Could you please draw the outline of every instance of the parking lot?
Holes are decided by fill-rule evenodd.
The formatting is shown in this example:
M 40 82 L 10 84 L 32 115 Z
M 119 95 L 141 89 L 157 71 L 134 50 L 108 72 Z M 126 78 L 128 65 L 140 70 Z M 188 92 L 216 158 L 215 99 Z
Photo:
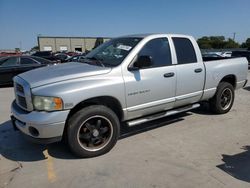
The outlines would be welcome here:
M 13 88 L 9 87 L 0 89 L 0 187 L 105 187 L 169 187 L 173 188 L 178 187 L 250 187 L 250 181 L 250 93 L 250 84 L 248 83 L 246 88 L 236 91 L 236 97 L 234 105 L 231 111 L 224 115 L 215 115 L 208 113 L 206 105 L 199 109 L 168 118 L 131 128 L 123 128 L 121 134 L 121 138 L 113 150 L 107 154 L 96 158 L 86 159 L 79 159 L 70 154 L 66 146 L 62 143 L 58 143 L 45 146 L 33 144 L 23 139 L 19 132 L 12 129 L 10 119 L 10 105 L 14 97 Z M 247 79 L 250 80 L 250 72 Z

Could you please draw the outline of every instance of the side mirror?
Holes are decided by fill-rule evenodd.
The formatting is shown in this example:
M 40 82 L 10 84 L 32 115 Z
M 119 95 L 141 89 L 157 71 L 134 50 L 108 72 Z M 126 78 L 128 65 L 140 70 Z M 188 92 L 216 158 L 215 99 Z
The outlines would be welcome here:
M 152 57 L 150 56 L 139 56 L 135 61 L 128 69 L 129 71 L 133 71 L 138 70 L 142 68 L 144 68 L 151 67 L 153 63 L 152 62 Z

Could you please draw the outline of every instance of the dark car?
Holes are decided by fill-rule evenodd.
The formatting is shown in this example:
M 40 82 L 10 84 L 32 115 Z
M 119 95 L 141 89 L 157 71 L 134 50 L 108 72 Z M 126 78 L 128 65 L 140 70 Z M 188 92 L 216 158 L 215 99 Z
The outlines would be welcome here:
M 217 60 L 226 59 L 229 57 L 224 57 L 216 53 L 205 53 L 203 54 L 202 55 L 203 61 L 212 61 Z
M 73 56 L 68 59 L 67 58 L 67 62 L 80 62 L 84 60 L 85 59 L 85 55 L 76 55 L 74 56 Z
M 248 66 L 250 69 L 250 51 L 244 50 L 245 51 L 241 50 L 243 51 L 232 51 L 232 57 L 246 57 L 248 61 Z
M 54 54 L 50 51 L 39 51 L 35 52 L 32 56 L 35 56 L 40 57 L 46 59 L 47 59 L 56 63 L 60 63 L 62 61 L 60 59 L 53 55 Z
M 4 57 L 0 58 L 0 85 L 7 85 L 12 84 L 12 81 L 13 77 L 19 74 L 30 70 L 33 69 L 49 65 L 53 65 L 55 63 L 53 62 L 39 57 L 27 56 L 14 56 L 12 57 Z
M 71 57 L 65 53 L 58 53 L 54 55 L 56 56 L 55 57 L 59 59 L 62 63 L 65 62 L 67 62 L 67 58 L 68 59 Z

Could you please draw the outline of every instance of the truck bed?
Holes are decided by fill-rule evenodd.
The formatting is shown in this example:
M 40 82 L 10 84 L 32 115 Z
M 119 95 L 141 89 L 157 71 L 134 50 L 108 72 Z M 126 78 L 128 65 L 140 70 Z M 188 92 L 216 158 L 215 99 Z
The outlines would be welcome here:
M 230 59 L 233 57 L 202 57 L 202 58 L 204 62 L 209 61 L 221 60 L 226 59 Z
M 233 79 L 236 79 L 236 86 L 235 84 L 236 89 L 242 87 L 244 83 L 248 73 L 247 69 L 248 65 L 248 62 L 246 58 L 227 58 L 223 59 L 215 60 L 204 61 L 204 63 L 206 71 L 205 83 L 204 88 L 204 94 L 203 99 L 208 98 L 209 98 L 216 92 L 216 88 L 224 76 L 225 75 L 231 75 Z

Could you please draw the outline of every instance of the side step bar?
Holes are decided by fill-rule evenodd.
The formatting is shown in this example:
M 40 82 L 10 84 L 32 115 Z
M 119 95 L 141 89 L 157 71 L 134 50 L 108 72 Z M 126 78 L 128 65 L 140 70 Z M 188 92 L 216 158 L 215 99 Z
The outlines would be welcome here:
M 156 114 L 154 115 L 148 116 L 141 118 L 130 121 L 127 122 L 128 126 L 130 127 L 147 122 L 151 121 L 165 117 L 187 111 L 200 107 L 200 104 L 196 103 L 198 104 L 189 105 L 184 107 L 178 108 L 161 113 Z

